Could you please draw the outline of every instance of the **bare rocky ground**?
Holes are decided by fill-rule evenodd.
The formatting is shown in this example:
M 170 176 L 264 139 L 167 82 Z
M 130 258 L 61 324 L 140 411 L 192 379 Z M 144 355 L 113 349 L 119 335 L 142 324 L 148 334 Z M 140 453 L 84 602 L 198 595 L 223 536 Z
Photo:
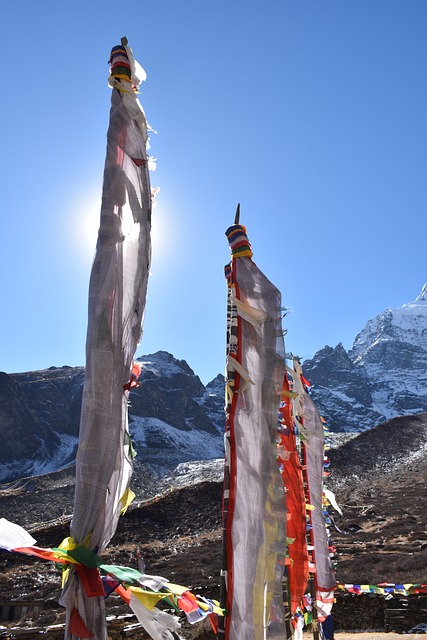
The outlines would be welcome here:
M 337 549 L 337 579 L 341 584 L 427 583 L 427 520 L 425 500 L 427 486 L 427 462 L 425 455 L 427 436 L 427 416 L 397 419 L 361 435 L 331 453 L 332 471 L 328 484 L 335 493 L 344 515 L 333 514 L 338 529 L 331 528 L 332 539 Z M 106 563 L 137 567 L 137 552 L 145 558 L 147 572 L 157 574 L 193 589 L 194 593 L 218 598 L 221 545 L 221 482 L 208 481 L 172 489 L 186 482 L 170 479 L 161 486 L 146 470 L 138 468 L 135 484 L 141 503 L 122 517 L 114 539 L 104 555 Z M 20 524 L 31 530 L 39 545 L 49 547 L 58 545 L 68 534 L 73 488 L 72 475 L 69 470 L 49 478 L 43 477 L 5 488 L 0 496 L 0 515 Z M 60 574 L 54 565 L 29 557 L 0 551 L 0 598 L 5 602 L 13 600 L 43 603 L 33 624 L 46 626 L 62 620 L 56 606 L 60 591 Z M 427 621 L 427 595 L 386 600 L 379 596 L 345 596 L 339 594 L 334 610 L 335 626 L 342 631 L 375 631 L 377 635 L 383 629 L 408 631 L 416 624 Z M 125 637 L 145 638 L 144 633 L 135 626 L 136 619 L 124 618 L 111 622 L 109 627 L 112 640 Z M 213 638 L 207 625 L 183 626 L 182 638 Z M 113 595 L 107 599 L 108 612 L 116 616 L 130 613 Z M 20 627 L 31 623 L 30 613 Z M 17 624 L 9 622 L 7 628 Z
M 427 520 L 426 505 L 427 483 L 427 417 L 425 413 L 409 418 L 397 418 L 361 435 L 330 453 L 332 471 L 329 484 L 336 495 L 343 512 L 343 517 L 335 513 L 334 518 L 338 526 L 344 533 L 332 529 L 333 540 L 338 550 L 338 563 L 337 574 L 339 582 L 349 583 L 376 584 L 383 582 L 400 583 L 427 583 Z

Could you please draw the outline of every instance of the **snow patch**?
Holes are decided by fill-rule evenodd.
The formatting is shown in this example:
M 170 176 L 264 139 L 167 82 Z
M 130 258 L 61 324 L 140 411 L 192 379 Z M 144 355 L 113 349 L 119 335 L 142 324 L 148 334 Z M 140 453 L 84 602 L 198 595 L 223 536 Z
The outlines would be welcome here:
M 0 474 L 0 482 L 3 482 L 12 476 L 17 477 L 37 476 L 55 472 L 67 467 L 74 462 L 78 444 L 78 438 L 71 435 L 56 433 L 61 442 L 60 446 L 56 448 L 53 455 L 40 458 L 36 460 L 28 459 L 24 459 L 17 462 L 16 460 L 9 463 L 2 464 Z
M 129 427 L 131 433 L 131 437 L 135 444 L 136 451 L 141 453 L 142 463 L 146 457 L 151 458 L 152 451 L 161 451 L 167 466 L 167 459 L 170 452 L 179 452 L 180 457 L 189 460 L 199 459 L 206 460 L 223 456 L 223 442 L 221 437 L 193 428 L 186 430 L 178 429 L 154 417 L 135 417 Z

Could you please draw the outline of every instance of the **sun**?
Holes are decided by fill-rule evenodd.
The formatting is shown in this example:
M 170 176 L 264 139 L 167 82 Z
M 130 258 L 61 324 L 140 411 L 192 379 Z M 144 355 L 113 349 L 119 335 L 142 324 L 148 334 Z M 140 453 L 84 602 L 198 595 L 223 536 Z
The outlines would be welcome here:
M 67 240 L 71 252 L 84 269 L 91 264 L 95 255 L 100 218 L 102 195 L 100 186 L 90 186 L 75 193 L 73 198 L 69 199 L 63 218 Z M 178 222 L 180 218 L 176 203 L 171 203 L 160 193 L 157 198 L 159 202 L 153 206 L 151 229 L 152 263 L 151 269 L 154 275 L 160 276 L 164 271 L 168 272 L 176 257 L 175 253 L 182 240 L 183 232 Z

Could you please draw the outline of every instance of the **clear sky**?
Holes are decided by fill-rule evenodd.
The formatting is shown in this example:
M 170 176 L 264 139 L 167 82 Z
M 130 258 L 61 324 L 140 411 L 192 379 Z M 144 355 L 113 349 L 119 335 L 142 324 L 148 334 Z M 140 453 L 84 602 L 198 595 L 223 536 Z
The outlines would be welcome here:
M 161 187 L 154 216 L 152 274 L 149 284 L 144 333 L 138 356 L 162 349 L 184 358 L 205 383 L 224 370 L 226 288 L 222 270 L 230 255 L 224 232 L 233 221 L 237 202 L 241 203 L 241 224 L 246 224 L 256 263 L 282 292 L 283 304 L 294 310 L 285 320 L 287 350 L 309 357 L 325 345 L 349 347 L 368 319 L 388 307 L 397 307 L 416 298 L 427 279 L 427 2 L 423 0 L 169 0 L 112 2 L 108 0 L 17 0 L 2 7 L 3 88 L 1 103 L 1 264 L 0 369 L 9 373 L 65 365 L 83 365 L 87 315 L 87 288 L 96 239 L 110 99 L 107 82 L 109 51 L 125 35 L 148 75 L 140 98 L 152 127 L 159 133 L 151 138 L 151 154 L 158 159 L 158 170 L 152 174 L 152 185 Z

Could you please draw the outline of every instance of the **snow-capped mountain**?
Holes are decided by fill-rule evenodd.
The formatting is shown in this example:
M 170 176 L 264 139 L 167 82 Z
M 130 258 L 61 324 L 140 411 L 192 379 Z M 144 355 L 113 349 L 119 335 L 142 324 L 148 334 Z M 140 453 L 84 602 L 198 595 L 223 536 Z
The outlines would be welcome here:
M 53 367 L 40 371 L 12 374 L 0 373 L 0 437 L 2 445 L 0 449 L 0 483 L 24 476 L 43 474 L 62 468 L 74 462 L 77 445 L 84 372 L 82 367 Z
M 185 361 L 178 361 L 169 353 L 161 351 L 154 354 L 137 359 L 143 366 L 140 378 L 141 385 L 132 393 L 129 414 L 129 428 L 139 459 L 146 465 L 151 466 L 161 476 L 181 463 L 193 460 L 207 460 L 223 456 L 224 404 L 224 377 L 219 375 L 205 387 Z
M 315 354 L 313 358 L 304 362 L 303 366 L 306 377 L 313 383 L 313 398 L 332 431 L 361 431 L 397 416 L 409 415 L 427 410 L 427 283 L 414 301 L 396 309 L 388 309 L 369 321 L 357 336 L 351 349 L 347 353 L 341 343 L 336 348 L 326 347 Z
M 184 360 L 177 360 L 168 352 L 161 351 L 137 359 L 142 363 L 141 386 L 130 392 L 129 428 L 137 454 L 137 460 L 162 475 L 184 462 L 217 458 L 223 456 L 224 402 L 224 377 L 220 375 L 205 387 Z M 2 443 L 0 450 L 0 482 L 8 482 L 21 477 L 58 471 L 74 462 L 77 448 L 84 373 L 84 367 L 52 367 L 46 370 L 13 374 L 0 373 L 0 436 Z
M 427 411 L 427 284 L 415 301 L 396 309 L 389 309 L 370 320 L 356 337 L 352 348 L 347 352 L 341 344 L 334 348 L 326 346 L 303 364 L 304 374 L 313 384 L 313 398 L 332 431 L 362 431 L 395 417 Z M 139 387 L 130 393 L 129 428 L 137 453 L 137 462 L 163 476 L 182 463 L 223 457 L 224 405 L 224 377 L 220 374 L 205 387 L 185 361 L 176 359 L 164 350 L 139 358 L 143 366 Z M 0 373 L 0 483 L 27 476 L 61 470 L 74 462 L 77 446 L 84 373 L 84 367 L 52 367 L 46 370 L 12 374 Z

